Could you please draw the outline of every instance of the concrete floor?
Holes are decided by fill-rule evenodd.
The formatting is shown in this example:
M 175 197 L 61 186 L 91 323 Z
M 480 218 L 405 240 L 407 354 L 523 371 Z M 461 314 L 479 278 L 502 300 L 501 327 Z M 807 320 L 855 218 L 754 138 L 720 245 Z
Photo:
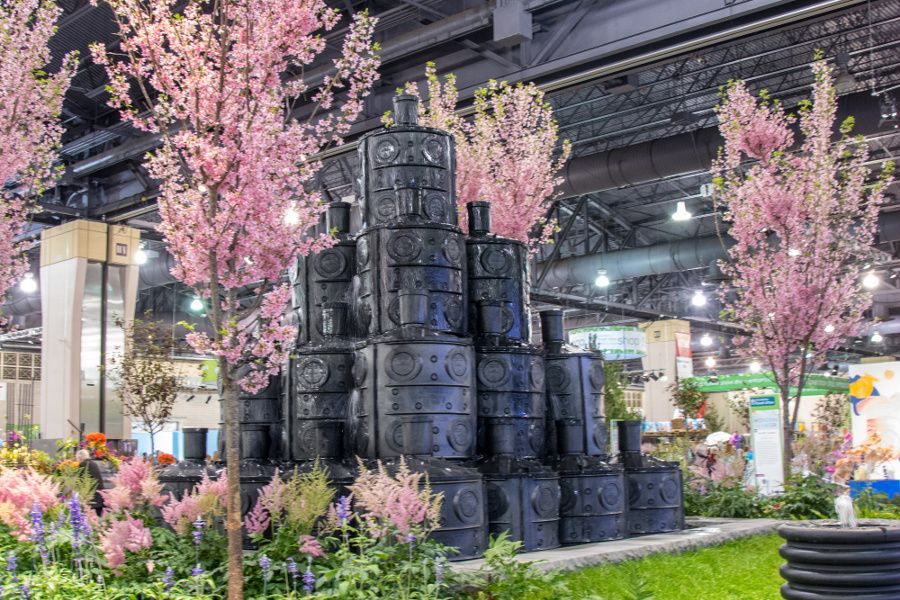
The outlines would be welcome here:
M 518 560 L 534 562 L 538 568 L 549 570 L 573 570 L 605 563 L 613 563 L 642 557 L 659 552 L 676 553 L 713 545 L 735 539 L 774 532 L 780 521 L 771 519 L 722 519 L 688 518 L 686 530 L 675 532 L 649 535 L 605 542 L 567 546 L 551 550 L 519 554 Z M 483 566 L 483 559 L 454 562 L 453 569 L 462 571 L 475 570 Z

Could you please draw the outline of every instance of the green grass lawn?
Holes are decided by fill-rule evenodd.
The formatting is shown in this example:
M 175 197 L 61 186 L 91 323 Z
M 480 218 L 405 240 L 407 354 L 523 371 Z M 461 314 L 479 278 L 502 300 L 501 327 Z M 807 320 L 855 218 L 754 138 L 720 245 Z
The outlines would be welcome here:
M 574 600 L 597 597 L 608 600 L 775 600 L 780 598 L 779 589 L 782 582 L 778 570 L 783 561 L 777 551 L 783 541 L 775 534 L 744 539 L 681 554 L 660 554 L 637 560 L 585 569 L 565 575 Z

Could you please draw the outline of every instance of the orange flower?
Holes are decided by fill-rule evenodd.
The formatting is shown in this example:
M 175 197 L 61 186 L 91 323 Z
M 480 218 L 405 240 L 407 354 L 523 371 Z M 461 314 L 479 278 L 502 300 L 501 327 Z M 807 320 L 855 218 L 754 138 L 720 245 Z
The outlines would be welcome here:
M 105 434 L 98 432 L 93 432 L 86 435 L 85 439 L 88 445 L 106 445 L 107 441 Z
M 160 452 L 157 458 L 157 463 L 160 465 L 171 465 L 176 463 L 177 461 L 174 455 L 164 452 Z

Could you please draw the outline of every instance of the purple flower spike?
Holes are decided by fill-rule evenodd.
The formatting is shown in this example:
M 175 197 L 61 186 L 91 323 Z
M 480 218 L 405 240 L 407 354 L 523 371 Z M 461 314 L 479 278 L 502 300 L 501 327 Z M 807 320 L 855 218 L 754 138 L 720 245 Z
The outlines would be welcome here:
M 172 587 L 174 583 L 173 581 L 174 573 L 173 569 L 170 567 L 168 567 L 163 575 L 162 582 L 164 586 L 165 591 L 169 591 Z
M 344 525 L 348 519 L 350 514 L 350 498 L 347 496 L 341 496 L 338 501 L 336 512 L 338 517 L 340 526 Z
M 304 590 L 308 593 L 312 594 L 315 590 L 315 584 L 316 580 L 315 576 L 311 570 L 311 566 L 308 566 L 306 571 L 304 572 L 303 577 Z

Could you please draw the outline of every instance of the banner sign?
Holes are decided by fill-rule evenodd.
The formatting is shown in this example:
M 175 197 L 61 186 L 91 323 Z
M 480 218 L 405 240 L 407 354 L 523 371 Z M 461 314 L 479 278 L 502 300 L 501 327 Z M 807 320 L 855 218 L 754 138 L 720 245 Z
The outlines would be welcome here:
M 680 332 L 674 332 L 676 356 L 676 374 L 679 379 L 689 378 L 693 376 L 693 365 L 691 345 L 691 337 L 690 333 Z
M 570 344 L 583 348 L 600 351 L 606 360 L 623 360 L 641 358 L 646 355 L 646 336 L 643 330 L 637 327 L 617 326 L 594 326 L 569 329 L 568 338 Z
M 851 425 L 854 444 L 861 444 L 873 433 L 879 436 L 883 445 L 892 447 L 895 452 L 900 452 L 900 362 L 850 364 L 848 372 L 849 380 L 849 392 L 851 404 Z
M 760 390 L 775 389 L 774 377 L 770 371 L 756 373 L 737 373 L 720 375 L 712 382 L 708 376 L 699 376 L 694 378 L 700 391 L 708 393 L 723 392 L 745 390 L 757 388 Z M 847 394 L 848 390 L 847 378 L 816 374 L 808 374 L 801 396 L 822 396 L 830 392 Z M 795 388 L 791 388 L 791 394 L 795 393 Z
M 768 495 L 781 491 L 784 480 L 783 446 L 782 422 L 779 398 L 773 394 L 765 396 L 753 396 L 749 399 L 750 407 L 752 448 L 755 471 L 756 486 L 759 492 Z

